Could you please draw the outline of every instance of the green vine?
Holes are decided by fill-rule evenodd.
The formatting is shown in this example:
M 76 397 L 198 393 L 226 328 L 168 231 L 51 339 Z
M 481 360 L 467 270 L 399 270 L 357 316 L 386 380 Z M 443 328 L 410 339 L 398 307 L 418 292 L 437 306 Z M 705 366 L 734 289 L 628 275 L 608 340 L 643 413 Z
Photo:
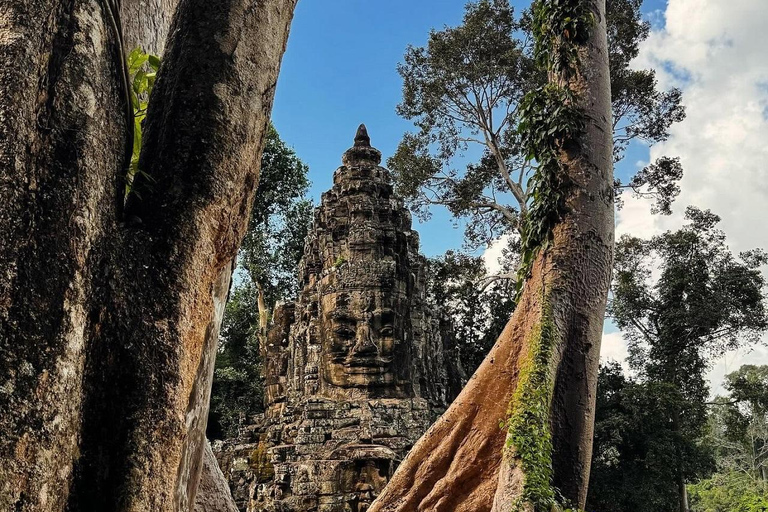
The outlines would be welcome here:
M 499 425 L 507 431 L 506 448 L 516 464 L 520 464 L 524 477 L 523 491 L 514 504 L 511 512 L 522 512 L 530 510 L 534 512 L 581 512 L 576 509 L 562 506 L 566 501 L 552 483 L 553 475 L 552 454 L 553 448 L 550 421 L 550 412 L 554 388 L 554 379 L 551 366 L 552 355 L 556 342 L 556 328 L 554 324 L 552 307 L 548 298 L 544 296 L 542 302 L 541 320 L 529 337 L 526 344 L 528 350 L 520 368 L 517 385 L 509 406 L 506 420 Z
M 585 127 L 585 117 L 577 102 L 577 92 L 571 88 L 572 79 L 578 75 L 580 52 L 590 36 L 595 19 L 588 0 L 538 0 L 533 7 L 534 52 L 537 63 L 549 72 L 550 82 L 527 93 L 521 102 L 518 132 L 526 159 L 537 163 L 536 170 L 528 182 L 530 205 L 521 227 L 521 261 L 517 277 L 517 296 L 518 300 L 538 252 L 547 248 L 555 225 L 566 210 L 566 198 L 569 185 L 559 157 L 564 146 L 576 139 Z
M 141 152 L 143 123 L 146 115 L 149 98 L 156 79 L 156 74 L 160 66 L 160 60 L 158 56 L 146 53 L 141 48 L 137 47 L 129 55 L 127 61 L 130 84 L 130 95 L 133 112 L 133 142 L 132 155 L 126 177 L 125 197 L 132 193 L 140 198 L 140 194 L 134 182 L 136 176 L 141 175 L 149 184 L 153 181 L 152 177 L 139 169 L 139 157 Z

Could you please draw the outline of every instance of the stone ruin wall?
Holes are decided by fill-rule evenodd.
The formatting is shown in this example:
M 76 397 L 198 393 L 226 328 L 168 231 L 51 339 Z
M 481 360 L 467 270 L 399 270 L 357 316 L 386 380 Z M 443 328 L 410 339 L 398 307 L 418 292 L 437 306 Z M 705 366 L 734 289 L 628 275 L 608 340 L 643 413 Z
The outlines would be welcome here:
M 265 371 L 265 412 L 243 428 L 237 439 L 215 444 L 216 454 L 240 510 L 251 512 L 364 512 L 389 479 L 400 461 L 461 388 L 463 374 L 445 324 L 445 316 L 427 307 L 423 257 L 418 254 L 418 234 L 411 229 L 411 217 L 402 200 L 394 196 L 389 171 L 379 165 L 382 154 L 371 146 L 364 126 L 359 127 L 354 146 L 342 155 L 342 166 L 334 172 L 334 186 L 323 195 L 308 236 L 299 270 L 301 290 L 296 302 L 276 307 L 273 324 L 262 352 Z

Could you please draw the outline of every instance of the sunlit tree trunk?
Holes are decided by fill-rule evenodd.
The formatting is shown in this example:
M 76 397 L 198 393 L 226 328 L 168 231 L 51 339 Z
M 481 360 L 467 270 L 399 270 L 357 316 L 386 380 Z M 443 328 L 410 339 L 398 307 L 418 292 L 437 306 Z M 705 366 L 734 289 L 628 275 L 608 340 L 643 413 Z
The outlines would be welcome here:
M 552 347 L 543 364 L 551 388 L 544 393 L 551 439 L 551 483 L 569 503 L 583 507 L 586 497 L 592 446 L 595 394 L 603 319 L 611 272 L 614 237 L 610 90 L 603 0 L 587 0 L 594 13 L 596 26 L 582 55 L 579 78 L 571 86 L 578 92 L 588 125 L 581 137 L 560 154 L 571 184 L 567 201 L 568 210 L 554 229 L 554 242 L 539 254 L 515 312 L 493 349 L 450 408 L 415 445 L 369 512 L 487 512 L 510 512 L 520 500 L 526 481 L 535 477 L 523 470 L 515 444 L 505 448 L 506 431 L 499 427 L 514 408 L 531 406 L 513 402 L 516 392 L 527 386 L 543 337 Z
M 140 169 L 153 177 L 139 200 L 122 207 L 124 173 L 127 166 L 127 116 L 113 1 L 77 0 L 0 0 L 0 304 L 0 509 L 22 511 L 191 510 L 200 476 L 208 404 L 218 328 L 231 273 L 231 261 L 244 234 L 258 177 L 258 164 L 278 72 L 296 0 L 180 0 L 147 116 Z M 128 28 L 126 46 L 142 39 Z

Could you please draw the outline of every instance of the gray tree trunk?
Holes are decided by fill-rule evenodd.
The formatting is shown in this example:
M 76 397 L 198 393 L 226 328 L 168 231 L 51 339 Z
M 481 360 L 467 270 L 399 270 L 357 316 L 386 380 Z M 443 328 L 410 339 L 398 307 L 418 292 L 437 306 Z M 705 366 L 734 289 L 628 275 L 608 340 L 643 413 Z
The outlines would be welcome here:
M 238 509 L 232 497 L 228 482 L 221 470 L 208 442 L 204 449 L 203 464 L 203 468 L 196 500 L 195 510 L 199 512 L 238 512 Z
M 179 0 L 126 0 L 121 6 L 124 52 L 128 53 L 138 46 L 148 53 L 162 57 L 170 25 Z M 202 473 L 195 508 L 199 512 L 214 512 L 230 510 L 237 510 L 228 485 L 219 468 L 218 464 L 209 447 L 204 451 Z M 215 307 L 214 324 L 220 326 L 223 319 L 224 308 L 228 295 L 229 287 L 223 285 L 216 290 L 214 302 L 222 307 Z M 206 334 L 206 357 L 214 358 L 219 334 L 218 329 Z M 203 435 L 205 431 L 205 418 L 199 418 L 198 425 L 198 435 Z M 207 405 L 210 397 L 201 397 Z M 228 277 L 222 276 L 223 281 L 231 281 Z M 213 363 L 209 369 L 213 372 Z M 219 480 L 218 475 L 222 475 Z
M 185 511 L 192 509 L 199 480 L 216 337 L 233 258 L 245 229 L 258 177 L 258 163 L 280 63 L 296 0 L 224 1 L 181 0 L 147 117 L 141 169 L 154 177 L 138 201 L 129 204 L 122 215 L 122 177 L 127 166 L 125 105 L 117 38 L 106 2 L 79 0 L 0 0 L 0 325 L 0 510 L 105 510 Z
M 160 56 L 164 53 L 165 45 L 172 19 L 180 0 L 123 0 L 120 9 L 123 31 L 123 36 L 125 51 L 129 52 L 136 47 L 140 47 L 146 52 Z

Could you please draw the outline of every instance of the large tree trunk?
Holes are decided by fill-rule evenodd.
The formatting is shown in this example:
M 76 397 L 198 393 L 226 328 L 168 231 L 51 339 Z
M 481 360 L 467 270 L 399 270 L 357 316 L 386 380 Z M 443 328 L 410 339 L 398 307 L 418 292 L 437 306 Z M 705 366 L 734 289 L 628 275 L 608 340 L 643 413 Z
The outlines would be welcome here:
M 232 497 L 228 482 L 221 470 L 211 448 L 210 444 L 206 442 L 204 450 L 203 461 L 203 468 L 198 491 L 196 499 L 195 510 L 201 512 L 238 512 L 238 509 Z
M 505 448 L 506 431 L 499 427 L 514 408 L 536 405 L 517 401 L 522 394 L 533 393 L 531 377 L 536 365 L 542 365 L 549 384 L 542 390 L 551 438 L 551 482 L 543 482 L 556 488 L 567 502 L 584 508 L 591 458 L 596 380 L 604 312 L 610 278 L 614 240 L 610 90 L 603 0 L 587 0 L 595 12 L 596 26 L 581 59 L 581 80 L 575 84 L 588 125 L 581 138 L 562 152 L 561 159 L 571 182 L 566 213 L 554 229 L 552 245 L 538 255 L 518 306 L 501 336 L 469 383 L 447 411 L 415 445 L 369 512 L 488 512 L 508 512 L 518 505 L 529 506 L 519 503 L 525 483 L 541 476 L 525 472 L 512 439 Z M 544 337 L 551 347 L 543 362 L 540 357 Z M 538 444 L 539 439 L 526 439 L 528 443 Z
M 190 510 L 199 480 L 216 337 L 233 258 L 245 229 L 258 176 L 261 148 L 295 0 L 181 0 L 146 122 L 141 168 L 155 179 L 122 215 L 122 177 L 127 166 L 125 101 L 112 3 L 89 0 L 0 0 L 0 368 L 0 510 Z
M 145 52 L 162 57 L 171 22 L 179 0 L 128 0 L 121 3 L 121 12 L 124 50 L 126 54 L 136 47 L 142 48 Z M 238 511 L 228 485 L 208 444 L 203 455 L 201 478 L 197 495 L 195 510 L 201 512 Z M 207 350 L 214 351 L 218 344 L 219 329 L 212 329 L 207 335 L 205 344 Z M 224 306 L 228 297 L 229 288 L 223 286 L 218 288 L 213 298 L 215 303 Z M 216 307 L 214 311 L 214 325 L 220 326 L 223 319 L 224 307 Z M 205 357 L 212 357 L 216 354 L 210 353 Z M 208 398 L 201 397 L 207 405 Z M 233 266 L 236 258 L 232 259 Z
M 164 53 L 165 45 L 172 19 L 180 0 L 121 0 L 120 13 L 122 22 L 124 46 L 126 52 L 130 52 L 134 47 L 141 47 L 145 52 L 160 56 Z

